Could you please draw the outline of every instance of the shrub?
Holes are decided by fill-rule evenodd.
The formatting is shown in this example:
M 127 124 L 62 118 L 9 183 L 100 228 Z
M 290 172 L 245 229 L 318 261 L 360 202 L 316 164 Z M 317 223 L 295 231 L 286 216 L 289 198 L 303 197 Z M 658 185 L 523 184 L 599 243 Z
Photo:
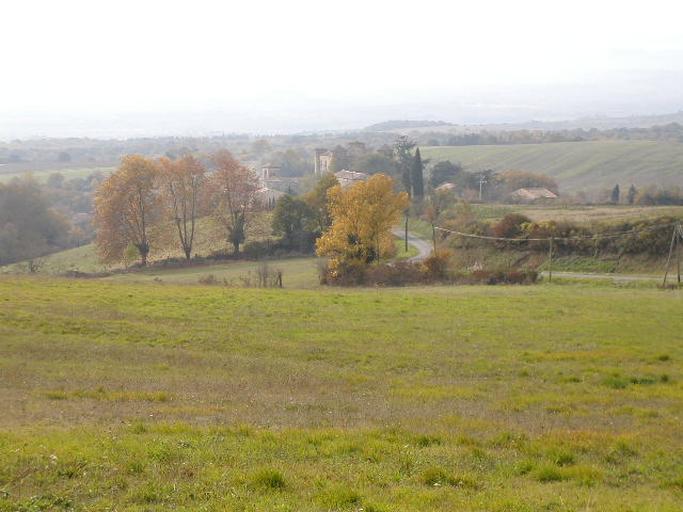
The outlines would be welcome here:
M 471 273 L 469 276 L 465 275 L 461 276 L 461 279 L 470 284 L 487 284 L 491 285 L 502 284 L 532 284 L 538 281 L 538 273 L 532 270 L 520 271 L 500 271 L 478 270 Z
M 497 223 L 492 226 L 491 231 L 494 237 L 511 238 L 517 238 L 522 236 L 524 232 L 524 225 L 532 222 L 531 219 L 523 215 L 515 213 L 511 213 L 506 215 Z
M 368 266 L 365 273 L 365 283 L 377 286 L 400 286 L 424 282 L 424 277 L 420 264 L 401 261 L 393 264 L 373 265 Z
M 204 275 L 199 278 L 199 283 L 205 285 L 214 285 L 218 284 L 218 281 L 216 277 L 212 274 L 207 274 L 209 275 Z
M 441 249 L 433 253 L 422 262 L 424 276 L 427 280 L 434 281 L 442 280 L 446 278 L 448 274 L 449 265 L 452 254 L 449 250 Z

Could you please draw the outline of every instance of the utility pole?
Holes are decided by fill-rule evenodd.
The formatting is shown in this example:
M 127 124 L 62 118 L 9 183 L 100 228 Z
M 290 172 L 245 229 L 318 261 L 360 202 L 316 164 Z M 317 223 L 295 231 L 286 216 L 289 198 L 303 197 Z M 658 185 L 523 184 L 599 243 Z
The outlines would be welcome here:
M 672 255 L 676 252 L 677 266 L 677 282 L 679 286 L 681 282 L 680 267 L 680 253 L 678 245 L 679 239 L 683 240 L 683 229 L 679 223 L 674 226 L 671 240 L 670 247 L 667 259 L 665 272 L 663 280 L 662 286 L 666 288 L 666 283 L 669 271 Z
M 432 234 L 433 248 L 433 252 L 436 256 L 437 247 L 436 236 L 436 230 L 435 225 L 436 224 L 432 223 Z
M 483 196 L 483 185 L 487 183 L 487 181 L 485 175 L 481 174 L 479 180 L 479 201 L 481 201 Z
M 676 245 L 677 270 L 677 281 L 679 288 L 681 284 L 681 278 L 680 251 L 679 242 L 683 242 L 683 228 L 680 223 L 677 225 L 678 235 Z
M 553 245 L 553 237 L 550 237 L 549 242 L 548 260 L 549 276 L 548 282 L 551 283 L 552 281 L 552 267 Z

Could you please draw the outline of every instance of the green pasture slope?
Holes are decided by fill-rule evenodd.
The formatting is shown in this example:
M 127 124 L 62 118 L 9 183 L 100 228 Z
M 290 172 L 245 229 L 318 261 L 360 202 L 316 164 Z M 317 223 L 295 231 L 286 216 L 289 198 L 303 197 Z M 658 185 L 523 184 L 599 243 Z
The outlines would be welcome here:
M 169 510 L 396 511 L 470 510 L 477 511 L 678 511 L 683 500 L 683 297 L 680 292 L 581 285 L 541 285 L 529 287 L 445 287 L 390 289 L 274 290 L 4 276 L 0 285 L 0 510 L 151 511 Z
M 619 182 L 625 192 L 632 182 L 635 186 L 653 185 L 674 185 L 683 186 L 683 142 L 630 141 L 591 141 L 536 144 L 429 147 L 421 148 L 423 156 L 435 162 L 443 160 L 459 161 L 470 172 L 489 168 L 500 171 L 513 169 L 543 173 L 556 178 L 563 191 L 612 187 Z

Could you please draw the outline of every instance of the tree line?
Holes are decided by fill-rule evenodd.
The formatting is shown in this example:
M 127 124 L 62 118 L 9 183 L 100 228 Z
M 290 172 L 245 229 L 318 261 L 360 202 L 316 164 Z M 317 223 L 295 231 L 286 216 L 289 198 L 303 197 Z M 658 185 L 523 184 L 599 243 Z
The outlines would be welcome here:
M 220 228 L 226 242 L 232 246 L 234 253 L 238 253 L 245 239 L 247 227 L 255 212 L 263 207 L 257 196 L 259 185 L 256 175 L 226 150 L 219 150 L 208 157 L 211 173 L 203 162 L 189 154 L 175 159 L 165 157 L 154 159 L 138 155 L 129 155 L 123 158 L 120 167 L 106 179 L 96 192 L 94 221 L 97 229 L 96 244 L 101 259 L 106 262 L 121 261 L 132 252 L 138 256 L 142 266 L 146 265 L 154 243 L 162 240 L 160 234 L 172 226 L 176 246 L 188 261 L 192 256 L 200 216 L 210 216 Z

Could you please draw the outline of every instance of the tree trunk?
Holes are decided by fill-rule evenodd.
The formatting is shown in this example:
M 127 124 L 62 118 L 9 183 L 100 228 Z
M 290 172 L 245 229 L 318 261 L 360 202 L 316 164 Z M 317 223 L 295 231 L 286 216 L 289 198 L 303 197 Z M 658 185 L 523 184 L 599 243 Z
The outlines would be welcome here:
M 240 242 L 238 241 L 233 241 L 234 253 L 234 255 L 238 255 L 239 254 Z
M 185 256 L 187 261 L 190 261 L 191 257 L 191 249 L 190 247 L 186 247 L 184 248 Z

